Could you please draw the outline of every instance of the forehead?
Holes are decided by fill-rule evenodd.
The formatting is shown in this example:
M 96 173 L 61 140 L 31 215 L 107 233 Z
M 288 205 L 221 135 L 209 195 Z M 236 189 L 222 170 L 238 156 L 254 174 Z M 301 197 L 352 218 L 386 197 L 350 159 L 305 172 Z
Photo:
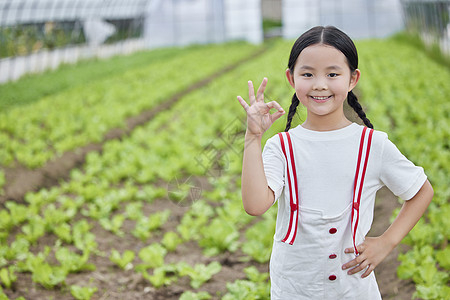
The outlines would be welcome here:
M 298 58 L 295 67 L 296 69 L 300 67 L 305 66 L 311 67 L 315 69 L 324 69 L 333 66 L 339 67 L 344 69 L 348 69 L 348 65 L 347 60 L 345 56 L 342 52 L 335 48 L 331 46 L 322 44 L 316 44 L 307 47 L 303 49 Z

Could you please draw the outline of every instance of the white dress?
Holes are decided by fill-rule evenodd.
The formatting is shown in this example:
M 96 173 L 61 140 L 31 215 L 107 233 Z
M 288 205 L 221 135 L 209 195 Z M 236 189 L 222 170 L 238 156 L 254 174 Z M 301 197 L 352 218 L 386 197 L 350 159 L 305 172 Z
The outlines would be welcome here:
M 278 199 L 278 211 L 272 252 L 270 261 L 271 299 L 375 299 L 381 299 L 377 283 L 373 272 L 366 278 L 360 278 L 364 271 L 351 275 L 341 268 L 343 264 L 355 258 L 355 253 L 345 254 L 344 248 L 353 247 L 352 228 L 352 199 L 361 137 L 364 126 L 354 123 L 342 129 L 322 132 L 305 129 L 300 125 L 289 130 L 290 137 L 292 144 L 298 184 L 298 195 L 299 209 L 297 230 L 291 244 L 283 241 L 291 230 L 290 238 L 295 230 L 294 225 L 290 228 L 291 209 L 288 185 L 288 168 L 293 169 L 283 153 L 280 137 L 276 135 L 268 139 L 262 152 L 264 168 L 268 184 L 275 194 L 275 203 Z M 397 196 L 405 200 L 412 198 L 419 190 L 427 178 L 422 168 L 415 165 L 404 156 L 388 138 L 386 133 L 374 130 L 367 164 L 359 209 L 359 223 L 356 234 L 356 245 L 362 243 L 372 224 L 376 191 L 385 185 Z

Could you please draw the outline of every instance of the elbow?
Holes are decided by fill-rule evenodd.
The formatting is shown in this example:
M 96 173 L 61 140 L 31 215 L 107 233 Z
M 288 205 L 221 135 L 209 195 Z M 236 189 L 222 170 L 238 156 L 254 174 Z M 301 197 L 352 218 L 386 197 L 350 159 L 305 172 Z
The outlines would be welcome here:
M 270 194 L 269 192 L 269 197 L 268 195 L 263 193 L 258 195 L 253 194 L 249 196 L 246 193 L 242 192 L 242 196 L 243 204 L 244 209 L 247 214 L 253 216 L 260 216 L 262 215 L 270 208 L 274 201 L 270 199 Z M 267 190 L 271 191 L 270 189 Z
M 251 207 L 246 207 L 244 204 L 244 209 L 247 214 L 251 216 L 260 216 L 266 212 L 259 209 Z
M 243 203 L 244 209 L 247 214 L 251 216 L 260 216 L 264 214 L 270 207 L 261 202 L 247 203 L 249 202 L 243 201 Z

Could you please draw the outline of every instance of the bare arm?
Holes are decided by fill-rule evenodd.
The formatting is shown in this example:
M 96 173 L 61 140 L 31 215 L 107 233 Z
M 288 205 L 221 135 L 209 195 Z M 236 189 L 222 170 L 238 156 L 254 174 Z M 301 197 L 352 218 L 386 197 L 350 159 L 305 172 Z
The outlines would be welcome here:
M 241 183 L 243 205 L 246 212 L 251 215 L 261 215 L 274 203 L 274 192 L 269 188 L 265 174 L 262 158 L 261 145 L 262 136 L 267 129 L 272 125 L 275 120 L 282 116 L 285 112 L 281 106 L 275 101 L 265 103 L 263 94 L 267 83 L 267 78 L 264 78 L 259 88 L 255 97 L 253 85 L 251 81 L 248 82 L 250 106 L 239 96 L 237 97 L 240 103 L 247 113 L 247 129 L 245 137 L 245 144 L 243 158 L 242 178 Z M 269 114 L 272 108 L 279 110 L 273 114 Z
M 343 269 L 352 268 L 348 273 L 353 274 L 358 272 L 368 267 L 362 276 L 367 277 L 379 263 L 393 250 L 410 231 L 424 214 L 432 199 L 434 192 L 432 187 L 428 179 L 414 197 L 404 203 L 397 217 L 388 229 L 380 237 L 369 237 L 360 245 L 356 247 L 361 254 L 351 261 L 343 265 Z M 346 248 L 346 253 L 354 252 L 353 248 Z
M 243 205 L 246 212 L 251 215 L 261 215 L 269 209 L 273 203 L 275 198 L 274 193 L 268 186 L 266 177 L 264 172 L 261 149 L 261 136 L 249 134 L 248 131 L 245 136 L 245 145 L 243 157 L 242 178 L 241 184 Z
M 429 181 L 427 180 L 419 191 L 414 197 L 407 201 L 405 201 L 397 217 L 388 229 L 384 232 L 382 236 L 393 246 L 393 248 L 397 246 L 405 236 L 409 233 L 419 220 L 422 216 L 431 202 L 434 192 L 432 187 Z

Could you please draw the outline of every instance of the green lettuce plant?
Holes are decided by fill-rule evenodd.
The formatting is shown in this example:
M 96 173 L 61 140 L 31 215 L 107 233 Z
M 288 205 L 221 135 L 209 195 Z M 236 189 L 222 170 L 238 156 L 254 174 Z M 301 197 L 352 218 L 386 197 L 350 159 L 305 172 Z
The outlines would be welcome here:
M 165 233 L 161 242 L 165 248 L 169 251 L 175 251 L 178 245 L 183 242 L 183 241 L 176 232 L 171 231 Z
M 129 250 L 125 250 L 122 255 L 116 250 L 112 249 L 109 257 L 110 261 L 111 261 L 117 265 L 122 269 L 126 270 L 127 269 L 132 268 L 132 261 L 133 261 L 135 257 L 135 253 L 133 251 Z
M 205 300 L 210 299 L 213 297 L 207 292 L 203 291 L 196 293 L 195 293 L 191 291 L 185 291 L 180 297 L 179 299 L 182 300 Z
M 151 268 L 161 267 L 164 263 L 164 258 L 167 253 L 167 251 L 161 244 L 157 243 L 154 243 L 150 245 L 141 249 L 138 254 L 139 258 L 143 261 L 143 263 L 136 266 L 136 271 L 145 270 Z
M 98 291 L 98 288 L 96 287 L 83 287 L 76 285 L 71 285 L 70 288 L 71 295 L 76 299 L 79 300 L 90 300 L 94 293 Z
M 206 282 L 211 279 L 213 275 L 217 274 L 221 270 L 222 266 L 219 262 L 214 261 L 207 265 L 201 264 L 197 264 L 193 267 L 192 267 L 186 263 L 182 262 L 178 263 L 177 266 L 179 276 L 187 276 L 191 278 L 190 284 L 192 288 L 197 289 Z
M 56 250 L 55 255 L 56 259 L 60 262 L 62 268 L 66 270 L 67 273 L 74 273 L 79 272 L 85 270 L 89 270 L 91 271 L 96 269 L 95 265 L 88 262 L 90 255 L 89 250 L 85 250 L 82 255 L 79 255 L 65 247 L 61 247 Z
M 3 285 L 7 288 L 11 288 L 12 284 L 17 280 L 17 277 L 15 273 L 16 269 L 16 267 L 15 266 L 11 266 L 7 268 L 1 268 L 0 271 L 0 280 Z
M 216 218 L 208 226 L 201 229 L 202 238 L 200 239 L 199 244 L 204 250 L 204 254 L 207 256 L 211 256 L 216 255 L 222 252 L 227 251 L 233 252 L 236 251 L 239 245 L 238 239 L 239 237 L 239 233 L 233 224 L 226 222 L 222 219 Z
M 178 280 L 176 273 L 177 270 L 175 266 L 171 264 L 167 264 L 167 265 L 160 266 L 154 269 L 152 275 L 149 275 L 147 271 L 142 269 L 141 273 L 145 279 L 149 281 L 154 287 L 158 288 L 164 285 L 169 285 L 174 282 Z

